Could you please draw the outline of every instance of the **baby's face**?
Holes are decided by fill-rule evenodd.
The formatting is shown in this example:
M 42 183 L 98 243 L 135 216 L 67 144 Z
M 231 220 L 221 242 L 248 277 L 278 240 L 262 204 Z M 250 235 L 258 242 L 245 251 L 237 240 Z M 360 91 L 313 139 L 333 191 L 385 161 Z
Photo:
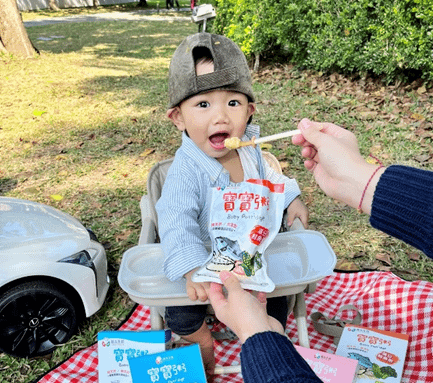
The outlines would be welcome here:
M 198 147 L 209 156 L 220 160 L 230 153 L 231 149 L 226 148 L 224 144 L 224 140 L 231 137 L 242 137 L 249 119 L 255 111 L 255 104 L 248 101 L 247 95 L 237 92 L 218 89 L 191 97 L 185 100 L 178 106 L 169 110 L 167 115 L 175 124 L 179 130 L 187 132 L 189 136 Z M 197 77 L 214 71 L 214 66 L 212 62 L 206 61 L 197 63 L 196 70 Z
M 180 114 L 183 123 L 179 130 L 186 130 L 189 136 L 200 149 L 210 156 L 216 158 L 220 159 L 226 155 L 230 150 L 225 147 L 224 140 L 231 137 L 242 137 L 244 133 L 249 118 L 255 110 L 254 104 L 248 102 L 248 97 L 241 93 L 223 90 L 216 90 L 197 95 L 190 98 L 181 103 L 180 108 Z
M 243 137 L 248 120 L 255 110 L 255 105 L 249 102 L 247 96 L 241 93 L 223 90 L 215 90 L 194 96 L 182 102 L 179 108 L 182 122 L 181 126 L 177 125 L 180 130 L 186 130 L 189 136 L 200 149 L 210 156 L 216 158 L 220 159 L 231 151 L 224 146 L 224 139 L 232 137 Z M 214 65 L 210 62 L 200 62 L 195 69 L 198 76 L 214 72 Z

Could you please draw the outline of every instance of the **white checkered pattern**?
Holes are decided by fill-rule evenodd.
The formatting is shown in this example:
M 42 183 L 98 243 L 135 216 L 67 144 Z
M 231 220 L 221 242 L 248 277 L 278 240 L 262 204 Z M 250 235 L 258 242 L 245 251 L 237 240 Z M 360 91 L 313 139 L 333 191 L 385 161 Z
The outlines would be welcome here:
M 410 383 L 433 382 L 433 374 L 428 374 L 428 370 L 433 371 L 433 360 L 431 356 L 433 352 L 433 284 L 425 281 L 407 282 L 390 273 L 369 272 L 348 274 L 335 273 L 319 282 L 315 293 L 306 295 L 307 315 L 318 310 L 328 317 L 333 317 L 341 306 L 351 304 L 359 308 L 362 314 L 362 326 L 409 334 L 409 344 L 402 383 Z M 97 344 L 76 353 L 63 363 L 40 379 L 38 383 L 97 383 Z M 240 345 L 237 341 L 223 342 L 215 341 L 215 352 L 218 365 L 239 364 Z M 150 329 L 149 308 L 139 305 L 132 315 L 118 330 L 140 331 Z M 311 322 L 308 321 L 311 348 L 333 353 L 335 349 L 331 338 L 316 332 Z M 215 376 L 214 383 L 242 383 L 242 377 L 237 374 Z M 298 342 L 295 319 L 290 314 L 287 324 L 287 333 L 294 343 Z M 342 315 L 351 315 L 347 311 Z M 351 319 L 351 317 L 342 317 L 342 319 Z

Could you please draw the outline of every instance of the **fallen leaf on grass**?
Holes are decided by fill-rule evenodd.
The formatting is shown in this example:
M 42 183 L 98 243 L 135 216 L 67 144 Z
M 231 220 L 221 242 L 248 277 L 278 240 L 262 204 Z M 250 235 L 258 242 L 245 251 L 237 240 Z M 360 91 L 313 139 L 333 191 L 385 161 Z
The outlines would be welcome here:
M 428 161 L 431 157 L 431 155 L 429 154 L 421 154 L 423 155 L 418 155 L 413 158 L 418 162 L 422 164 L 423 163 L 429 162 Z
M 96 209 L 100 209 L 102 208 L 102 204 L 98 202 L 92 202 L 91 205 L 92 208 Z
M 124 144 L 120 144 L 118 145 L 117 145 L 111 148 L 111 151 L 120 151 L 126 148 L 128 146 Z
M 426 87 L 424 85 L 420 87 L 419 87 L 416 92 L 421 95 L 422 93 L 423 95 L 426 91 Z
M 349 254 L 348 256 L 353 259 L 360 258 L 362 258 L 368 255 L 364 252 L 363 251 L 359 251 L 359 252 Z
M 409 253 L 408 256 L 409 259 L 413 261 L 419 261 L 420 259 L 420 254 L 418 253 Z
M 128 229 L 130 230 L 126 230 L 119 234 L 115 236 L 115 238 L 116 242 L 120 242 L 126 240 L 130 236 L 133 231 L 134 230 Z
M 261 145 L 260 143 L 260 148 L 263 150 L 270 150 L 273 146 L 272 144 L 268 143 L 262 143 Z
M 277 101 L 275 100 L 270 100 L 264 99 L 266 100 L 262 100 L 261 103 L 261 104 L 266 105 L 272 105 L 277 103 Z
M 377 271 L 380 266 L 377 261 L 372 264 L 366 263 L 361 265 L 361 269 L 364 271 Z
M 124 149 L 129 145 L 133 143 L 133 141 L 132 139 L 128 139 L 121 144 L 115 146 L 111 148 L 111 151 L 119 151 Z
M 57 202 L 62 200 L 63 198 L 63 196 L 56 194 L 52 194 L 54 195 L 50 195 L 50 197 L 53 201 L 57 201 Z
M 433 138 L 433 134 L 432 129 L 433 125 L 431 124 L 424 124 L 423 126 L 419 126 L 419 127 L 415 129 L 415 135 L 422 138 Z
M 411 116 L 411 118 L 419 121 L 424 121 L 425 119 L 426 118 L 422 115 L 418 113 L 413 113 Z
M 139 157 L 146 157 L 151 154 L 155 152 L 155 149 L 154 148 L 150 148 L 148 149 L 147 149 L 140 154 Z
M 345 259 L 342 259 L 338 260 L 336 265 L 334 269 L 336 271 L 359 271 L 359 267 L 353 262 L 349 261 Z
M 378 162 L 376 158 L 371 157 L 367 157 L 366 160 L 367 163 L 372 164 L 378 164 Z
M 47 113 L 46 111 L 36 110 L 34 110 L 33 113 L 33 115 L 37 117 L 41 116 L 46 113 Z
M 389 266 L 393 265 L 389 254 L 387 253 L 380 253 L 375 256 L 376 259 L 384 263 Z
M 288 169 L 290 166 L 289 162 L 285 161 L 281 161 L 280 164 L 281 168 L 284 169 Z

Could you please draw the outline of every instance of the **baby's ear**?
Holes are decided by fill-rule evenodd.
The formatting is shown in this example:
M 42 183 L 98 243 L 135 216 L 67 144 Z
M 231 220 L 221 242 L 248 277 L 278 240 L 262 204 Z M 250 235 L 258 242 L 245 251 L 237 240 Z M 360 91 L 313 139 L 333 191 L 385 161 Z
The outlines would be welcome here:
M 256 109 L 256 104 L 252 102 L 249 102 L 248 105 L 248 112 L 249 116 L 247 117 L 250 117 L 255 113 Z
M 166 116 L 173 122 L 180 131 L 184 131 L 185 127 L 183 117 L 179 107 L 177 106 L 168 110 L 167 111 Z

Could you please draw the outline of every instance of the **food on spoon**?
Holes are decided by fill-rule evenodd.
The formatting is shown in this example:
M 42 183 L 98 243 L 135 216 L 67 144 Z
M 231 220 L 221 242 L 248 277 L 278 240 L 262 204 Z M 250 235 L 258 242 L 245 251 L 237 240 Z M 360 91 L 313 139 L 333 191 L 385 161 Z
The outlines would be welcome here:
M 236 149 L 239 147 L 240 147 L 241 140 L 237 137 L 230 137 L 232 138 L 225 139 L 224 144 L 225 147 L 229 149 Z
M 224 140 L 224 146 L 229 149 L 236 149 L 240 147 L 252 145 L 254 147 L 259 144 L 263 144 L 263 143 L 276 140 L 290 137 L 297 134 L 301 134 L 301 130 L 295 129 L 297 130 L 293 130 L 275 134 L 270 136 L 264 137 L 257 139 L 254 137 L 249 141 L 242 141 L 236 137 L 228 138 Z
M 224 142 L 224 146 L 229 149 L 236 149 L 240 147 L 252 145 L 255 146 L 255 137 L 254 137 L 249 141 L 244 142 L 240 139 L 237 137 L 230 137 L 232 138 L 225 139 Z

